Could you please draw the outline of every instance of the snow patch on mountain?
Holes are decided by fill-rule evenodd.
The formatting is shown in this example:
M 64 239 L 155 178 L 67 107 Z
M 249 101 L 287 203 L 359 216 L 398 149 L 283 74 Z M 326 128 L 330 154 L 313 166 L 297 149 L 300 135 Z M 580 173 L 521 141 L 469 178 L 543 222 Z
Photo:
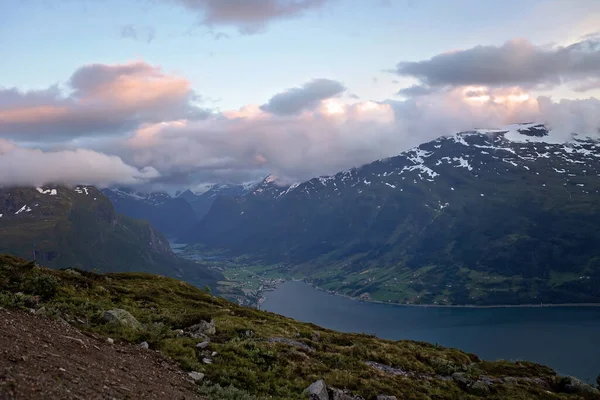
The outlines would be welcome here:
M 36 190 L 41 194 L 46 194 L 52 196 L 56 196 L 58 193 L 56 189 L 45 189 L 38 187 L 36 187 Z
M 15 215 L 17 215 L 23 212 L 31 212 L 32 210 L 31 208 L 26 205 L 25 205 L 19 209 L 19 210 L 15 212 Z

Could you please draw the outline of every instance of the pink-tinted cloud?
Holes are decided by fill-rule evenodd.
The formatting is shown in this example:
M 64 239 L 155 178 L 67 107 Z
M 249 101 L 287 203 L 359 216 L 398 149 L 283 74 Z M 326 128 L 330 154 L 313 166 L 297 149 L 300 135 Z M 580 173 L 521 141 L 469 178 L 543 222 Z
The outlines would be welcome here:
M 297 181 L 336 172 L 396 154 L 439 136 L 478 127 L 496 128 L 513 122 L 540 121 L 562 131 L 596 135 L 600 126 L 600 101 L 596 99 L 559 101 L 544 97 L 534 97 L 518 86 L 459 85 L 402 100 L 348 102 L 343 96 L 346 88 L 334 81 L 317 81 L 274 95 L 266 105 L 250 104 L 240 109 L 205 115 L 194 104 L 196 96 L 184 78 L 168 75 L 159 68 L 139 62 L 119 65 L 90 65 L 78 69 L 69 80 L 70 93 L 66 96 L 57 87 L 24 93 L 12 89 L 0 92 L 0 137 L 12 135 L 17 143 L 26 142 L 28 147 L 37 142 L 44 151 L 21 147 L 5 141 L 0 143 L 0 171 L 8 171 L 3 181 L 23 184 L 56 182 L 62 175 L 67 182 L 104 184 L 128 182 L 161 185 L 194 186 L 203 182 L 242 182 L 272 173 L 285 181 Z M 105 133 L 100 136 L 88 136 L 97 132 Z
M 61 140 L 89 135 L 117 133 L 136 128 L 141 123 L 156 122 L 181 118 L 193 119 L 204 117 L 209 113 L 195 105 L 198 96 L 194 93 L 186 79 L 166 74 L 160 68 L 141 62 L 133 62 L 127 64 L 115 65 L 92 64 L 80 68 L 72 75 L 67 84 L 70 90 L 70 94 L 65 94 L 55 87 L 41 91 L 21 92 L 15 89 L 0 89 L 0 135 L 18 140 Z
M 446 134 L 480 127 L 494 128 L 515 122 L 536 121 L 547 123 L 553 128 L 565 130 L 571 125 L 584 134 L 593 134 L 600 125 L 600 101 L 595 99 L 555 102 L 547 98 L 534 98 L 518 88 L 494 89 L 479 87 L 465 87 L 442 93 L 403 101 L 343 103 L 336 99 L 323 100 L 314 111 L 304 112 L 298 115 L 274 116 L 254 106 L 201 121 L 175 121 L 171 123 L 151 124 L 140 129 L 120 150 L 127 161 L 135 166 L 152 165 L 160 172 L 163 179 L 189 183 L 229 181 L 241 182 L 271 173 L 286 181 L 297 181 L 335 172 L 397 154 L 411 147 Z

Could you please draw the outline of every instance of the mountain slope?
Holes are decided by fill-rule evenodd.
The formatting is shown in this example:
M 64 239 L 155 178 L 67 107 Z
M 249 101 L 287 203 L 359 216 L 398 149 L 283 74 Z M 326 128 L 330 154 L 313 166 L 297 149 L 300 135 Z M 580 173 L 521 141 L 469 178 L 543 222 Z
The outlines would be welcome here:
M 219 199 L 189 238 L 213 248 L 228 249 L 236 254 L 250 254 L 269 262 L 286 263 L 286 270 L 297 276 L 308 276 L 321 286 L 353 295 L 368 293 L 375 299 L 413 303 L 502 304 L 581 302 L 600 302 L 600 203 L 600 142 L 575 135 L 564 136 L 536 124 L 520 124 L 497 130 L 480 130 L 443 137 L 396 156 L 331 176 L 318 178 L 293 186 L 280 186 L 268 178 L 241 199 Z
M 79 186 L 72 189 L 60 187 L 0 189 L 0 251 L 32 259 L 34 250 L 39 263 L 54 267 L 65 264 L 84 269 L 107 272 L 128 271 L 143 271 L 179 277 L 200 285 L 213 283 L 217 277 L 214 273 L 173 255 L 167 240 L 148 223 L 119 215 L 108 198 L 92 186 Z
M 356 400 L 374 400 L 384 396 L 395 396 L 400 399 L 599 399 L 600 393 L 596 389 L 573 378 L 560 376 L 550 368 L 529 362 L 483 361 L 475 355 L 422 342 L 382 340 L 372 335 L 337 332 L 270 313 L 236 305 L 183 282 L 146 274 L 123 273 L 102 275 L 74 270 L 50 270 L 38 267 L 14 257 L 0 255 L 0 306 L 28 310 L 0 314 L 5 318 L 16 319 L 21 331 L 0 325 L 0 333 L 8 333 L 0 341 L 0 365 L 4 362 L 11 367 L 4 370 L 0 383 L 0 398 L 12 389 L 18 393 L 29 392 L 31 371 L 23 367 L 35 358 L 36 383 L 48 383 L 53 389 L 68 388 L 78 395 L 84 385 L 75 385 L 74 379 L 83 373 L 94 374 L 87 388 L 91 394 L 100 387 L 105 393 L 126 398 L 139 390 L 141 385 L 127 381 L 128 372 L 139 372 L 137 367 L 122 368 L 139 357 L 155 360 L 156 351 L 178 362 L 183 369 L 196 371 L 199 393 L 212 400 L 306 399 L 310 396 L 303 391 L 314 381 L 324 379 L 332 393 L 326 398 Z M 167 382 L 177 383 L 170 365 L 164 362 L 151 365 L 147 361 L 139 361 L 151 369 L 136 381 L 146 382 L 162 372 Z M 85 337 L 68 326 L 61 334 L 60 325 L 44 317 L 56 316 L 87 333 Z M 100 351 L 100 346 L 115 357 L 114 366 L 123 382 L 116 378 Z M 34 322 L 50 328 L 45 336 L 30 331 Z M 106 321 L 105 314 L 113 315 L 117 309 L 128 318 Z M 144 340 L 150 350 L 132 349 L 122 343 L 140 344 Z M 98 340 L 107 336 L 114 338 L 114 344 L 102 345 Z M 39 338 L 46 342 L 53 333 L 57 341 L 46 344 L 31 341 Z M 332 387 L 352 390 L 352 395 L 343 395 Z M 110 382 L 98 380 L 97 374 L 108 374 Z M 78 350 L 73 354 L 64 354 L 66 347 Z M 55 365 L 61 360 L 71 360 L 69 365 Z M 92 370 L 86 366 L 86 360 L 98 367 Z M 158 389 L 156 385 L 149 385 L 148 392 Z M 157 397 L 156 391 L 143 398 Z M 16 334 L 16 342 L 7 339 Z
M 199 221 L 194 211 L 186 199 L 178 197 L 174 198 L 165 193 L 160 192 L 152 193 L 139 193 L 127 188 L 120 188 L 118 189 L 103 189 L 102 193 L 106 195 L 114 205 L 118 212 L 127 216 L 148 221 L 157 229 L 168 236 L 177 237 L 186 232 Z

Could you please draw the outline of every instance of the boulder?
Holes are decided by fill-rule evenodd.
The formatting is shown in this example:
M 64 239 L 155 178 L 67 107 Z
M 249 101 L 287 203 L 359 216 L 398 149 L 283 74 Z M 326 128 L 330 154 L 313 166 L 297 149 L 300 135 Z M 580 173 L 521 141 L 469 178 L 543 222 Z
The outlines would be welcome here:
M 484 381 L 478 380 L 471 384 L 468 391 L 471 393 L 479 395 L 485 395 L 489 394 L 490 390 L 490 386 L 486 383 Z
M 195 382 L 199 382 L 203 380 L 205 375 L 203 373 L 195 372 L 197 371 L 193 371 L 188 373 L 188 377 L 189 375 Z
M 101 318 L 102 322 L 107 323 L 116 324 L 121 326 L 130 328 L 137 329 L 141 328 L 141 325 L 137 319 L 127 311 L 122 309 L 115 309 L 111 310 L 105 311 Z
M 587 393 L 600 394 L 600 391 L 592 386 L 574 377 L 568 376 L 561 378 L 561 386 L 564 392 L 569 393 Z
M 322 379 L 318 381 L 314 382 L 307 388 L 308 398 L 310 400 L 330 400 L 326 385 Z
M 469 381 L 467 378 L 466 373 L 463 373 L 457 372 L 452 374 L 452 380 L 458 384 L 458 386 L 462 388 L 462 389 L 466 389 L 469 383 Z
M 215 325 L 213 319 L 209 322 L 203 321 L 190 327 L 186 330 L 188 335 L 194 338 L 203 338 L 207 336 L 214 335 L 216 331 Z

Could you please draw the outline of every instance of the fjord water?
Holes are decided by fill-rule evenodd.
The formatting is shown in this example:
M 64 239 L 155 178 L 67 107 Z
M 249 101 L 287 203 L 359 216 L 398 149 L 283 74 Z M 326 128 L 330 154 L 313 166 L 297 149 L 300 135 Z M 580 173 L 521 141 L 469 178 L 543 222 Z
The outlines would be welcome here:
M 503 308 L 451 308 L 403 306 L 364 302 L 328 294 L 302 282 L 286 282 L 272 292 L 268 292 L 262 309 L 307 322 L 311 322 L 323 327 L 348 332 L 358 332 L 374 334 L 382 338 L 395 340 L 406 339 L 424 341 L 461 349 L 475 354 L 484 359 L 527 360 L 550 366 L 560 373 L 575 376 L 592 383 L 600 372 L 600 307 L 525 307 Z

